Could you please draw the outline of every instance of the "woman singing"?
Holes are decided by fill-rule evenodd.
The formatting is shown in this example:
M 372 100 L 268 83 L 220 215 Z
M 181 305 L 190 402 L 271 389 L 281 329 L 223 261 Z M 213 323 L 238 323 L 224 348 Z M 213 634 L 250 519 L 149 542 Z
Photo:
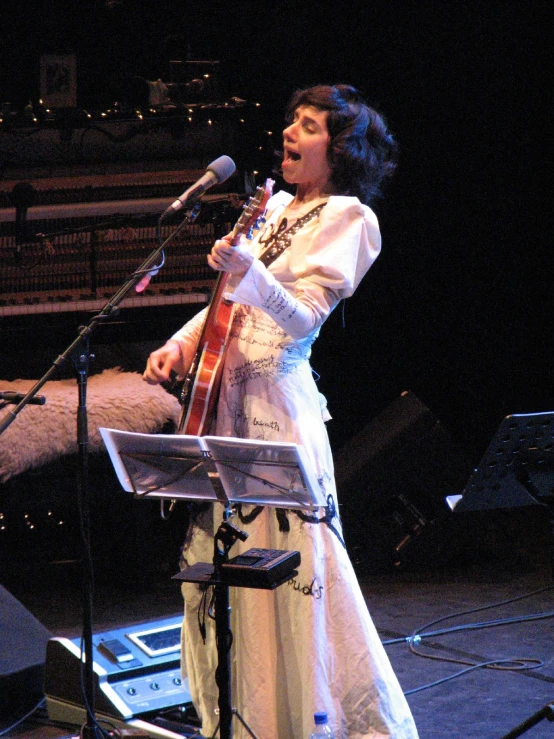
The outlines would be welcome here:
M 241 505 L 236 524 L 250 535 L 233 547 L 232 556 L 254 547 L 301 552 L 301 564 L 296 578 L 272 591 L 231 587 L 233 647 L 233 704 L 258 739 L 305 739 L 311 731 L 314 711 L 326 711 L 336 739 L 417 739 L 417 732 L 407 703 L 371 619 L 344 544 L 338 512 L 332 458 L 325 425 L 328 415 L 310 368 L 310 351 L 323 323 L 341 300 L 351 296 L 380 252 L 381 240 L 377 218 L 368 205 L 379 193 L 380 182 L 394 171 L 395 144 L 382 117 L 363 102 L 356 90 L 346 85 L 312 87 L 295 93 L 288 108 L 288 124 L 283 133 L 282 176 L 294 193 L 280 191 L 269 200 L 265 224 L 252 240 L 232 247 L 228 236 L 216 242 L 207 261 L 213 269 L 230 273 L 226 297 L 236 305 L 215 418 L 209 432 L 216 435 L 302 444 L 312 462 L 326 505 L 313 515 L 300 510 Z M 213 623 L 208 619 L 205 643 L 198 626 L 203 594 L 197 585 L 184 583 L 185 615 L 183 634 L 183 661 L 195 707 L 201 717 L 203 736 L 211 736 L 217 724 L 216 649 Z M 143 379 L 153 384 L 168 380 L 171 369 L 183 376 L 192 360 L 205 312 L 201 312 L 149 357 Z M 193 517 L 183 552 L 183 567 L 213 559 L 213 535 L 222 519 L 218 506 Z M 244 727 L 236 722 L 236 737 L 247 739 Z

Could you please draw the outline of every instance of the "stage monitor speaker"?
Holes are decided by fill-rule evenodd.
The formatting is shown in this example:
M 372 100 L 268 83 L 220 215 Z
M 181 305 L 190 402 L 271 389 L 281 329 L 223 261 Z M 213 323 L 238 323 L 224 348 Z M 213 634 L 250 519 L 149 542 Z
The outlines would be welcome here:
M 187 683 L 180 675 L 180 651 L 182 616 L 174 616 L 156 621 L 119 628 L 93 635 L 93 663 L 95 698 L 95 710 L 100 715 L 128 721 L 170 708 L 192 703 Z M 45 690 L 49 719 L 77 724 L 85 719 L 80 640 L 56 637 L 49 640 L 46 651 Z
M 17 718 L 38 703 L 43 696 L 42 688 L 47 644 L 52 635 L 15 597 L 0 585 L 0 716 L 5 717 Z
M 472 472 L 472 464 L 427 407 L 411 391 L 405 391 L 375 418 L 335 456 L 335 471 L 340 509 L 347 546 L 354 564 L 362 571 L 381 571 L 409 564 L 411 558 L 425 556 L 425 549 L 432 550 L 440 541 L 445 518 L 451 515 L 445 498 L 462 490 Z

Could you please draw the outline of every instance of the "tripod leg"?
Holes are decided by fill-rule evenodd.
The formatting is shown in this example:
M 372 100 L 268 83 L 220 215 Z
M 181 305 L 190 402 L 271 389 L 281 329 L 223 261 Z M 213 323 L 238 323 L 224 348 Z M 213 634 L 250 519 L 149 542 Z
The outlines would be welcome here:
M 502 737 L 500 739 L 515 739 L 546 718 L 550 721 L 554 721 L 554 703 L 547 704 L 540 710 L 516 727 Z
M 253 739 L 258 739 L 255 735 L 251 730 L 245 721 L 242 717 L 237 710 L 238 709 L 233 708 L 233 714 L 235 714 L 240 722 L 241 722 L 243 726 L 246 731 Z
M 248 734 L 254 739 L 258 739 L 252 731 L 248 725 L 239 713 L 237 709 L 233 708 L 232 713 L 237 716 L 238 720 L 240 721 Z M 219 729 L 220 725 L 219 721 L 214 732 L 210 739 L 216 739 Z

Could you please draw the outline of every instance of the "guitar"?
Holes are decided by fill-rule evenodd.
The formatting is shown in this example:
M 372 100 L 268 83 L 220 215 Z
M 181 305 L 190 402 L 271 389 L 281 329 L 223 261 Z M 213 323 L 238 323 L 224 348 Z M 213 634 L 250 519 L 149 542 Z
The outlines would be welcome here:
M 177 433 L 200 436 L 204 434 L 207 424 L 212 416 L 219 390 L 225 354 L 236 304 L 230 301 L 226 301 L 223 297 L 230 274 L 222 271 L 218 277 L 197 346 L 194 358 L 182 386 L 180 401 L 183 406 Z M 255 227 L 256 223 L 265 211 L 267 203 L 272 194 L 274 181 L 268 178 L 264 185 L 257 188 L 256 193 L 249 201 L 233 229 L 231 245 L 236 246 L 242 234 Z

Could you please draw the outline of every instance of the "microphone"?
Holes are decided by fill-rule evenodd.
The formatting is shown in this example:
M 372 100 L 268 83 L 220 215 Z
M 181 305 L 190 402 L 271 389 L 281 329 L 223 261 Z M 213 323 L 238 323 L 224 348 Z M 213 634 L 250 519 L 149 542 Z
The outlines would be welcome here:
M 20 393 L 12 391 L 0 391 L 0 401 L 3 400 L 8 403 L 14 404 L 18 404 L 26 397 L 26 393 Z M 44 405 L 46 402 L 46 397 L 42 395 L 36 395 L 29 400 L 27 404 Z
M 212 186 L 226 180 L 235 172 L 236 166 L 230 157 L 223 155 L 208 165 L 207 170 L 201 178 L 189 188 L 163 212 L 162 218 L 168 215 L 176 212 L 183 208 L 188 202 L 196 200 L 208 189 Z

